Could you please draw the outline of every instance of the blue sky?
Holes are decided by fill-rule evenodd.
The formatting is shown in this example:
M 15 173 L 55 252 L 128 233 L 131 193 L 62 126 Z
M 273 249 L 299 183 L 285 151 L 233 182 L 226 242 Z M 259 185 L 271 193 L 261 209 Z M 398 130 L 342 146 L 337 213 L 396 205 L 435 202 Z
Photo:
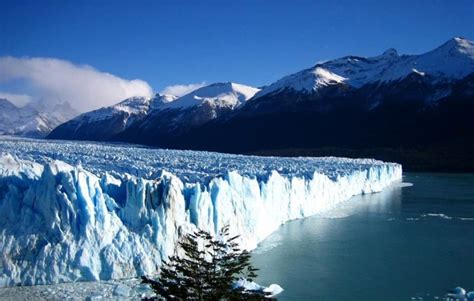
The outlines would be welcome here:
M 427 51 L 456 36 L 474 39 L 474 0 L 442 1 L 433 0 L 419 1 L 305 1 L 301 0 L 285 1 L 270 0 L 238 1 L 178 1 L 47 1 L 0 0 L 0 56 L 58 58 L 78 64 L 85 64 L 125 79 L 143 79 L 157 92 L 170 85 L 207 82 L 232 81 L 257 86 L 268 84 L 283 76 L 310 66 L 319 61 L 351 54 L 366 56 L 376 55 L 391 47 L 396 48 L 400 53 L 415 54 Z

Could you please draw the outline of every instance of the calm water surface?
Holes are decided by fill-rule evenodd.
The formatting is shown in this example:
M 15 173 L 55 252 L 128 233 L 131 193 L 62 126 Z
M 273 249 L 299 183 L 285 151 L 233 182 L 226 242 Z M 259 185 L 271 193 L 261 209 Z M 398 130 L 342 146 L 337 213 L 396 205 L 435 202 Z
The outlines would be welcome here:
M 474 291 L 474 174 L 456 174 L 406 173 L 403 181 L 414 184 L 410 187 L 394 187 L 381 193 L 355 197 L 339 209 L 324 215 L 290 222 L 284 225 L 260 245 L 253 255 L 253 261 L 256 267 L 260 268 L 258 282 L 263 284 L 278 283 L 285 289 L 278 300 L 436 300 L 443 297 L 450 289 L 459 286 Z

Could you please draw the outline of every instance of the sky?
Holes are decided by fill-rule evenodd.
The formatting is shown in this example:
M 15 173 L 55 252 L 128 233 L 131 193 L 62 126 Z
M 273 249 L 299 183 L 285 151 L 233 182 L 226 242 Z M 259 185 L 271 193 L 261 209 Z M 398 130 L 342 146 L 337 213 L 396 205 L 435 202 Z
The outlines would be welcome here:
M 83 111 L 114 103 L 133 94 L 150 95 L 155 92 L 163 92 L 181 94 L 206 84 L 230 81 L 259 87 L 271 83 L 286 75 L 311 66 L 318 62 L 347 55 L 374 56 L 392 47 L 404 54 L 418 54 L 428 51 L 456 36 L 474 39 L 474 0 L 443 1 L 435 0 L 360 1 L 250 0 L 127 1 L 11 0 L 0 0 L 0 97 L 10 96 L 19 104 L 42 97 L 54 97 L 72 102 L 73 106 Z

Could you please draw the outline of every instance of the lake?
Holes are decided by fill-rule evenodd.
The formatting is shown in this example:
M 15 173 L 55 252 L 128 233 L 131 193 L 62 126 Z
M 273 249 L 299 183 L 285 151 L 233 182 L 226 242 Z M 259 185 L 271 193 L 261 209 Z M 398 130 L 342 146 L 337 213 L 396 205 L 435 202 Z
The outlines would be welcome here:
M 321 216 L 316 216 L 287 223 L 260 244 L 253 254 L 253 264 L 260 269 L 257 281 L 262 284 L 278 283 L 285 289 L 278 300 L 435 300 L 442 297 L 450 290 L 457 286 L 461 286 L 468 290 L 474 290 L 474 174 L 406 173 L 403 182 L 412 184 L 397 185 L 380 193 L 354 197 L 338 209 Z

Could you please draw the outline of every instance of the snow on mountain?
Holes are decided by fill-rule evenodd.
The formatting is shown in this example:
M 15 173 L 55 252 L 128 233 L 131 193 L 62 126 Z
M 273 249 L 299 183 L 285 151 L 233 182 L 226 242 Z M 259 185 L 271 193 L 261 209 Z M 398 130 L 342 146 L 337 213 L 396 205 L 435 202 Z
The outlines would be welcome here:
M 150 113 L 168 109 L 188 109 L 200 105 L 205 104 L 213 108 L 235 108 L 245 101 L 252 97 L 259 89 L 243 85 L 232 83 L 217 83 L 196 90 L 179 98 L 173 95 L 164 95 L 156 94 L 154 98 L 140 97 L 133 97 L 125 100 L 117 104 L 82 114 L 73 120 L 64 125 L 77 130 L 84 126 L 89 126 L 94 123 L 99 123 L 102 121 L 120 119 L 119 126 L 114 132 L 118 132 L 127 128 L 134 122 L 141 120 Z
M 474 71 L 474 42 L 463 38 L 456 37 L 437 48 L 421 55 L 399 55 L 395 49 L 389 49 L 379 56 L 371 57 L 348 56 L 318 64 L 313 67 L 285 77 L 266 87 L 257 94 L 255 98 L 268 94 L 288 89 L 306 92 L 312 92 L 329 85 L 338 84 L 344 84 L 355 88 L 359 88 L 370 83 L 398 81 L 414 73 L 424 76 L 428 75 L 434 77 L 438 81 L 449 81 L 461 79 Z
M 319 87 L 342 83 L 348 79 L 338 75 L 322 67 L 317 66 L 314 68 L 310 68 L 294 74 L 285 77 L 272 84 L 267 87 L 263 88 L 260 92 L 256 94 L 256 98 L 268 94 L 286 89 L 292 89 L 298 91 L 304 91 L 309 92 L 317 90 Z
M 129 118 L 138 115 L 147 113 L 150 107 L 151 98 L 147 97 L 131 97 L 117 104 L 110 106 L 101 108 L 90 112 L 84 113 L 77 117 L 74 121 L 77 122 L 81 121 L 84 122 L 92 122 L 107 119 L 113 118 L 115 115 L 123 113 L 126 115 L 126 120 L 123 120 L 125 124 Z
M 0 99 L 0 133 L 5 133 L 9 132 L 12 127 L 14 122 L 17 118 L 18 112 L 18 108 L 12 103 L 5 99 Z
M 117 104 L 81 114 L 71 121 L 77 124 L 95 122 L 114 118 L 118 115 L 123 115 L 123 123 L 126 123 L 136 117 L 142 115 L 146 115 L 151 109 L 158 109 L 164 105 L 174 101 L 177 97 L 173 95 L 164 95 L 156 94 L 153 98 L 147 97 L 131 97 L 122 101 Z
M 84 113 L 73 119 L 60 125 L 51 132 L 48 138 L 59 138 L 66 137 L 70 139 L 97 140 L 106 140 L 114 135 L 123 131 L 129 127 L 145 118 L 151 111 L 163 109 L 168 104 L 176 99 L 176 96 L 170 95 L 164 95 L 156 94 L 153 98 L 145 97 L 132 97 L 112 106 L 105 107 L 89 112 Z
M 170 103 L 166 108 L 187 108 L 199 105 L 205 103 L 215 107 L 223 107 L 234 108 L 238 106 L 254 96 L 260 89 L 240 84 L 229 82 L 225 83 L 216 83 L 198 89 L 189 93 Z
M 159 142 L 170 137 L 163 137 L 171 133 L 174 137 L 179 132 L 184 132 L 193 127 L 201 125 L 210 120 L 215 119 L 232 111 L 254 95 L 259 89 L 239 84 L 229 82 L 212 84 L 198 89 L 179 98 L 171 95 L 156 95 L 153 99 L 141 98 L 131 98 L 116 105 L 83 114 L 75 119 L 61 125 L 50 134 L 47 138 L 61 139 L 100 140 L 100 141 L 113 140 L 126 141 L 132 139 L 151 140 Z
M 161 108 L 164 104 L 167 104 L 176 100 L 178 97 L 174 95 L 166 94 L 156 94 L 154 98 L 152 100 L 150 104 L 150 109 L 153 110 Z
M 18 139 L 0 139 L 0 148 L 4 154 L 0 156 L 0 215 L 0 251 L 2 255 L 0 269 L 0 285 L 39 284 L 91 280 L 128 278 L 155 272 L 163 260 L 174 252 L 176 242 L 181 235 L 198 227 L 216 233 L 223 225 L 230 225 L 231 234 L 239 234 L 241 246 L 250 250 L 286 221 L 311 215 L 331 209 L 356 194 L 378 192 L 402 177 L 401 165 L 367 159 L 323 158 L 273 158 L 186 151 L 175 151 L 93 143 L 58 142 L 42 140 L 24 140 Z
M 461 79 L 469 74 L 474 72 L 474 42 L 472 41 L 456 37 L 452 39 L 435 49 L 426 53 L 419 55 L 402 56 L 399 62 L 386 70 L 381 77 L 381 81 L 393 81 L 407 76 L 412 72 L 422 73 L 434 77 L 436 81 L 449 81 Z
M 56 126 L 76 116 L 77 112 L 66 102 L 60 102 L 43 99 L 39 101 L 32 102 L 23 107 L 17 107 L 6 99 L 0 99 L 0 134 L 5 135 L 16 135 L 32 137 L 43 137 L 50 133 Z

